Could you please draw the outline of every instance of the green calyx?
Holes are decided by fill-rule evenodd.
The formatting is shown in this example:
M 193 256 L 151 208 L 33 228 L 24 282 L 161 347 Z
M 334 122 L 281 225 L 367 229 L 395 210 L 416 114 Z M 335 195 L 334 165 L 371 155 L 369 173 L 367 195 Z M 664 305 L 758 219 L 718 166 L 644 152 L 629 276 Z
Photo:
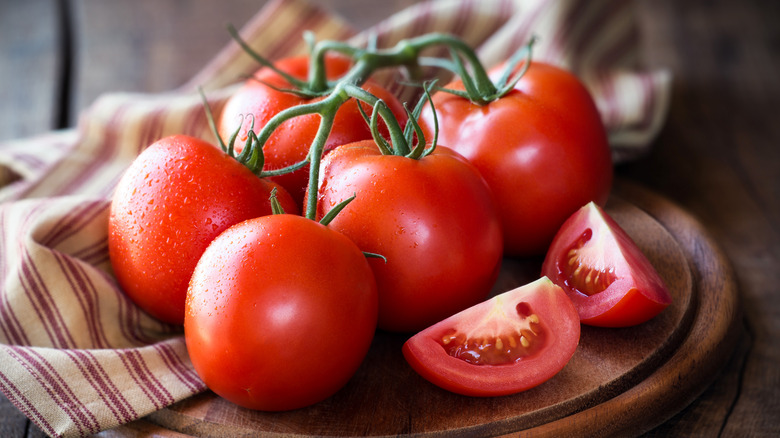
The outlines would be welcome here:
M 210 107 L 202 89 L 199 86 L 198 90 L 202 100 L 208 122 L 211 129 L 217 140 L 219 146 L 224 152 L 249 169 L 251 172 L 259 177 L 264 177 L 275 176 L 292 172 L 302 168 L 309 162 L 305 160 L 284 168 L 266 171 L 264 170 L 265 158 L 263 152 L 263 146 L 266 142 L 261 140 L 254 131 L 254 118 L 247 134 L 247 139 L 241 152 L 237 155 L 235 145 L 239 133 L 243 125 L 243 121 L 233 133 L 227 143 L 224 140 L 219 133 Z
M 429 91 L 435 82 L 423 84 L 423 95 L 411 112 L 404 104 L 408 120 L 406 126 L 402 129 L 385 102 L 367 93 L 357 93 L 360 97 L 355 96 L 362 101 L 373 105 L 373 110 L 370 118 L 364 111 L 361 105 L 357 106 L 369 126 L 374 140 L 383 155 L 393 155 L 404 156 L 411 159 L 420 159 L 432 153 L 435 149 L 438 137 L 438 123 L 434 106 Z M 418 121 L 426 100 L 430 104 L 434 119 L 434 137 L 429 147 Z M 379 130 L 378 118 L 381 116 L 388 129 L 390 137 L 390 142 L 383 138 Z
M 510 92 L 524 75 L 530 66 L 533 45 L 536 41 L 536 37 L 532 37 L 527 44 L 516 51 L 507 61 L 501 76 L 494 83 L 488 76 L 484 68 L 476 57 L 465 57 L 472 67 L 470 72 L 455 49 L 450 48 L 451 60 L 436 58 L 429 58 L 421 59 L 421 65 L 435 66 L 452 72 L 460 78 L 465 90 L 457 90 L 446 88 L 436 88 L 436 90 L 445 92 L 465 98 L 478 105 L 483 105 L 498 99 Z

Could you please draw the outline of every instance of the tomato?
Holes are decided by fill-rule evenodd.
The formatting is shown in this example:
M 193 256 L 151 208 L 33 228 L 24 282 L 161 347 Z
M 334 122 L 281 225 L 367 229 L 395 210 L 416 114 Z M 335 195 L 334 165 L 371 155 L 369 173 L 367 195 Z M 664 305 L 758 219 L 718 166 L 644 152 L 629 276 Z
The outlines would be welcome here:
M 287 211 L 294 212 L 297 208 L 289 194 L 275 184 L 259 178 L 248 169 L 213 145 L 195 138 L 180 135 L 163 138 L 147 148 L 136 158 L 123 175 L 114 192 L 110 211 L 108 244 L 111 263 L 120 286 L 134 302 L 151 315 L 167 323 L 182 324 L 184 317 L 184 305 L 187 286 L 198 259 L 214 237 L 230 226 L 243 220 L 271 213 L 269 196 L 274 187 L 279 188 L 278 199 Z
M 458 311 L 484 300 L 494 283 L 502 258 L 502 242 L 500 225 L 490 192 L 482 177 L 464 158 L 446 148 L 438 147 L 435 152 L 418 160 L 394 155 L 382 155 L 373 141 L 364 141 L 338 147 L 323 159 L 320 176 L 317 218 L 321 218 L 334 206 L 356 193 L 356 198 L 330 223 L 330 227 L 347 235 L 364 251 L 383 255 L 387 260 L 375 259 L 369 260 L 376 276 L 379 292 L 379 327 L 387 331 L 406 332 L 417 331 Z
M 672 300 L 667 288 L 658 273 L 627 233 L 597 205 L 591 202 L 581 208 L 566 221 L 556 236 L 544 261 L 542 272 L 565 290 L 578 310 L 582 323 L 601 327 L 624 327 L 640 324 L 654 317 L 670 304 Z
M 297 105 L 319 101 L 321 97 L 311 99 L 279 90 L 292 88 L 290 84 L 279 74 L 268 68 L 262 68 L 226 102 L 219 119 L 219 132 L 226 140 L 241 126 L 238 143 L 245 141 L 249 130 L 254 122 L 254 132 L 259 132 L 266 123 L 279 112 Z M 267 170 L 278 169 L 298 163 L 306 158 L 320 123 L 320 115 L 310 114 L 289 119 L 276 129 L 264 146 Z M 332 129 L 324 148 L 326 153 L 335 146 L 372 138 L 370 130 L 358 109 L 357 101 L 351 98 L 338 109 Z M 286 188 L 300 207 L 309 177 L 308 166 L 291 173 L 270 178 Z M 402 105 L 395 96 L 372 80 L 368 80 L 361 87 L 386 103 L 402 125 L 407 118 Z M 307 56 L 283 59 L 276 64 L 277 68 L 297 78 L 305 79 L 308 74 L 309 62 Z M 348 71 L 351 64 L 349 58 L 329 55 L 326 59 L 326 74 L 329 79 L 338 78 Z M 363 108 L 369 116 L 373 109 L 364 103 Z
M 323 225 L 300 216 L 284 214 L 251 219 L 231 227 L 215 239 L 204 253 L 194 272 L 187 296 L 184 328 L 186 344 L 196 371 L 210 389 L 224 398 L 247 408 L 272 411 L 290 410 L 313 404 L 332 395 L 345 385 L 364 359 L 375 333 L 377 314 L 377 291 L 373 274 L 363 253 L 345 236 Z
M 560 225 L 578 208 L 590 201 L 595 201 L 603 205 L 610 191 L 613 173 L 610 151 L 605 130 L 596 107 L 588 91 L 574 75 L 554 66 L 534 62 L 509 94 L 482 106 L 475 104 L 465 98 L 441 91 L 434 94 L 433 101 L 439 124 L 439 143 L 454 149 L 463 155 L 479 169 L 496 196 L 504 231 L 505 251 L 509 256 L 543 255 Z M 429 104 L 422 113 L 421 125 L 428 138 L 432 135 L 432 114 Z M 456 81 L 445 87 L 463 90 L 462 82 Z M 490 75 L 494 77 L 502 70 L 496 69 Z
M 439 322 L 411 337 L 403 346 L 402 351 L 407 361 L 414 370 L 430 382 L 449 391 L 470 396 L 497 396 L 513 394 L 532 388 L 550 379 L 565 367 L 575 352 L 580 339 L 580 324 L 576 310 L 562 289 L 545 277 L 526 285 L 496 296 Z

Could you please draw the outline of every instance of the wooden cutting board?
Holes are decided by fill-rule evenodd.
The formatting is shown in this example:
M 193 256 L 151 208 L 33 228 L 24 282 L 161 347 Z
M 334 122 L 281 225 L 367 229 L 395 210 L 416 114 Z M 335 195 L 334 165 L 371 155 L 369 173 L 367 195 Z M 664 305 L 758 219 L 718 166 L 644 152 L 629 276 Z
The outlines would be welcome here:
M 446 392 L 420 378 L 405 362 L 400 350 L 406 336 L 379 332 L 365 361 L 350 383 L 332 398 L 313 406 L 291 412 L 271 413 L 246 410 L 207 391 L 146 417 L 145 424 L 157 431 L 197 436 L 230 436 L 260 434 L 274 436 L 320 435 L 331 436 L 494 436 L 520 433 L 536 436 L 637 435 L 662 423 L 689 404 L 709 385 L 731 354 L 740 335 L 740 312 L 734 277 L 728 262 L 697 221 L 676 205 L 636 185 L 623 181 L 617 183 L 606 209 L 636 241 L 670 287 L 674 303 L 653 320 L 634 328 L 608 329 L 583 326 L 580 344 L 570 363 L 553 379 L 524 393 L 498 398 L 471 398 Z M 506 259 L 494 292 L 505 291 L 538 278 L 542 259 Z

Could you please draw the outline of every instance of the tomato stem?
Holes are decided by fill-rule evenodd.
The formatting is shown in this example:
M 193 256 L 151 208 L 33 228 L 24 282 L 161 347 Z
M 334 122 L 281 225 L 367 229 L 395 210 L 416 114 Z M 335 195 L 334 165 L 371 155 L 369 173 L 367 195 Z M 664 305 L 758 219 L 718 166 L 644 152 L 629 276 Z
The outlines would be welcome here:
M 335 117 L 335 111 L 320 113 L 321 121 L 315 138 L 312 143 L 309 154 L 310 166 L 309 173 L 309 186 L 304 211 L 307 218 L 312 220 L 316 220 L 316 212 L 318 192 L 318 188 L 320 165 L 326 141 L 330 133 Z
M 462 77 L 470 98 L 477 103 L 485 103 L 510 90 L 519 79 L 517 75 L 510 79 L 511 73 L 520 62 L 519 58 L 509 65 L 505 74 L 496 84 L 492 82 L 474 50 L 462 40 L 452 35 L 437 33 L 431 33 L 399 41 L 393 48 L 377 49 L 375 43 L 359 48 L 343 42 L 327 40 L 315 42 L 311 34 L 304 35 L 310 48 L 310 66 L 307 80 L 300 80 L 274 66 L 271 62 L 255 52 L 240 36 L 234 27 L 228 25 L 228 30 L 235 41 L 254 59 L 264 66 L 270 68 L 286 80 L 293 87 L 289 91 L 304 96 L 312 97 L 325 96 L 322 100 L 291 107 L 278 113 L 268 121 L 255 136 L 253 130 L 248 143 L 254 147 L 246 147 L 242 154 L 243 161 L 262 166 L 262 147 L 278 127 L 287 120 L 307 114 L 319 114 L 321 118 L 320 125 L 305 160 L 283 169 L 255 172 L 262 176 L 273 176 L 302 168 L 308 163 L 310 167 L 309 191 L 305 203 L 304 214 L 311 219 L 315 219 L 320 164 L 326 142 L 334 122 L 335 114 L 341 105 L 351 98 L 359 100 L 358 105 L 362 113 L 361 101 L 373 106 L 373 113 L 369 123 L 376 142 L 382 151 L 418 159 L 431 153 L 435 147 L 439 129 L 436 123 L 433 145 L 426 149 L 424 136 L 416 120 L 421 109 L 422 99 L 413 112 L 407 111 L 410 116 L 408 125 L 403 130 L 392 112 L 384 102 L 360 87 L 374 71 L 385 67 L 404 66 L 410 74 L 419 71 L 422 51 L 433 46 L 445 46 L 450 50 L 451 62 L 442 61 L 435 64 L 451 70 Z M 330 51 L 351 57 L 354 63 L 350 70 L 335 82 L 328 81 L 325 69 L 325 58 Z M 388 128 L 391 146 L 378 136 L 378 119 L 380 115 Z M 430 101 L 429 87 L 423 84 L 425 97 Z M 226 147 L 220 138 L 220 145 L 226 150 L 232 150 L 232 143 Z M 528 48 L 528 64 L 530 60 L 530 42 Z M 412 142 L 415 135 L 418 143 Z
M 286 214 L 278 199 L 277 194 L 278 190 L 275 186 L 271 191 L 269 198 L 270 203 L 272 211 L 272 214 L 276 215 L 279 214 Z

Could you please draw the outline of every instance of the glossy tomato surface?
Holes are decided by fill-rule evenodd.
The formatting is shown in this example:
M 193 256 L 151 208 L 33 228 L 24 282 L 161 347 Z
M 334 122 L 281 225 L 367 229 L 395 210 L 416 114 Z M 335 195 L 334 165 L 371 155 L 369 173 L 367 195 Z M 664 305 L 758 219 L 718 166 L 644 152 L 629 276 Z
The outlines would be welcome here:
M 565 367 L 575 352 L 580 339 L 580 323 L 576 310 L 562 289 L 545 277 L 534 282 L 494 297 L 450 317 L 416 334 L 405 343 L 402 350 L 407 361 L 416 372 L 434 384 L 449 391 L 470 396 L 497 396 L 513 394 L 532 388 L 550 379 Z
M 652 265 L 628 234 L 599 206 L 591 202 L 581 208 L 564 223 L 552 244 L 543 264 L 542 274 L 547 276 L 564 289 L 578 310 L 582 323 L 596 326 L 611 327 L 623 327 L 637 325 L 654 317 L 670 304 L 672 300 L 666 285 Z
M 345 234 L 364 251 L 380 254 L 387 260 L 371 259 L 379 290 L 379 328 L 399 332 L 416 331 L 485 299 L 495 281 L 502 258 L 502 242 L 500 225 L 490 192 L 482 177 L 464 158 L 448 149 L 440 148 L 420 160 L 381 154 L 372 140 L 339 147 L 324 158 L 320 178 L 317 218 L 321 217 L 335 205 L 352 196 L 357 196 L 328 226 Z
M 161 139 L 144 150 L 127 169 L 113 193 L 109 222 L 109 253 L 113 269 L 119 284 L 135 303 L 154 317 L 177 325 L 183 323 L 185 295 L 191 275 L 199 258 L 213 238 L 230 226 L 243 220 L 272 213 L 268 197 L 274 187 L 279 188 L 278 199 L 287 211 L 296 212 L 297 208 L 289 194 L 275 184 L 259 178 L 245 167 L 213 145 L 195 138 L 184 136 L 174 136 Z
M 318 101 L 322 98 L 307 98 L 278 89 L 290 89 L 291 85 L 279 74 L 268 68 L 260 68 L 227 102 L 219 117 L 219 132 L 223 139 L 229 139 L 236 129 L 241 127 L 238 143 L 243 143 L 253 122 L 255 132 L 259 132 L 273 116 L 284 110 L 299 105 Z M 321 117 L 317 114 L 310 114 L 288 120 L 276 129 L 264 147 L 266 169 L 273 170 L 296 164 L 306 157 L 319 127 Z M 350 99 L 338 109 L 332 129 L 324 148 L 325 154 L 335 146 L 373 138 L 368 125 L 360 114 L 356 100 Z M 295 172 L 271 178 L 286 188 L 300 206 L 308 183 L 308 166 Z M 385 102 L 403 126 L 407 115 L 398 99 L 372 80 L 368 80 L 361 87 Z M 308 57 L 296 57 L 281 60 L 275 64 L 277 68 L 299 79 L 304 79 L 308 76 L 309 62 Z M 347 72 L 351 65 L 349 59 L 341 56 L 328 56 L 326 60 L 326 73 L 329 79 L 335 79 Z M 362 104 L 367 114 L 372 114 L 371 105 Z M 385 125 L 380 121 L 380 127 L 386 133 Z
M 610 191 L 613 174 L 611 155 L 605 130 L 596 107 L 588 91 L 576 77 L 565 70 L 542 63 L 532 63 L 523 77 L 507 95 L 482 106 L 446 92 L 438 92 L 432 97 L 440 128 L 438 140 L 440 144 L 451 148 L 462 154 L 478 168 L 495 194 L 502 219 L 506 254 L 519 256 L 543 255 L 561 224 L 580 207 L 591 200 L 603 205 Z M 430 106 L 426 106 L 420 121 L 428 138 L 432 134 L 433 121 Z M 463 90 L 462 83 L 457 81 L 445 87 Z M 502 70 L 496 69 L 492 74 L 494 78 Z
M 196 371 L 210 389 L 227 400 L 251 409 L 277 411 L 294 409 L 310 405 L 329 397 L 345 385 L 360 365 L 374 336 L 377 316 L 377 292 L 372 272 L 362 252 L 345 236 L 304 217 L 284 214 L 257 218 L 235 225 L 216 238 L 203 255 L 194 272 L 187 297 L 184 328 L 187 347 Z

